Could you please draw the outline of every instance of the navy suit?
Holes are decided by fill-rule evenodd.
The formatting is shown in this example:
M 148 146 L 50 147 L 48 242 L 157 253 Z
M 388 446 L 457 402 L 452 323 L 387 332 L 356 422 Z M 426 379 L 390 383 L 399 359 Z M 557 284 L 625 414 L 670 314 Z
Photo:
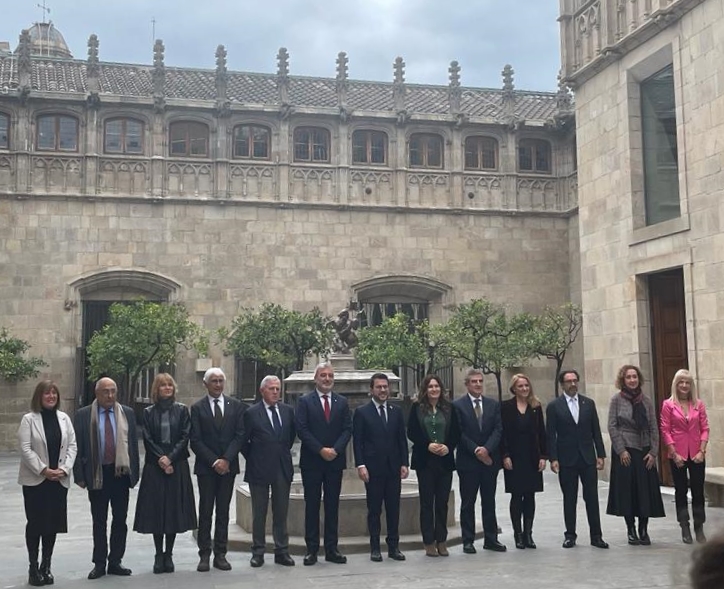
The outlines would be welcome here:
M 317 554 L 320 543 L 320 507 L 324 490 L 324 545 L 326 554 L 337 550 L 338 540 L 338 521 L 339 499 L 341 492 L 342 475 L 346 465 L 345 451 L 352 434 L 352 422 L 348 402 L 344 397 L 333 392 L 330 393 L 330 420 L 326 420 L 318 392 L 315 390 L 299 398 L 295 414 L 295 422 L 297 435 L 301 441 L 300 465 L 305 497 L 305 540 L 308 553 Z M 331 461 L 324 460 L 320 454 L 321 448 L 332 447 L 338 455 Z
M 482 419 L 478 421 L 470 395 L 466 394 L 453 402 L 457 414 L 461 432 L 461 436 L 457 449 L 455 462 L 459 477 L 461 502 L 460 521 L 463 544 L 473 543 L 475 538 L 475 504 L 479 492 L 481 500 L 483 530 L 486 540 L 497 541 L 497 522 L 495 510 L 495 498 L 498 473 L 501 467 L 500 444 L 502 433 L 502 422 L 499 403 L 487 397 L 482 397 Z M 475 449 L 480 446 L 485 447 L 493 461 L 491 465 L 486 465 L 475 456 Z
M 353 419 L 353 442 L 355 462 L 356 466 L 366 466 L 370 480 L 365 484 L 366 490 L 368 514 L 367 518 L 372 550 L 379 550 L 381 525 L 380 519 L 383 502 L 385 507 L 387 527 L 386 543 L 389 549 L 397 549 L 399 544 L 399 520 L 401 485 L 401 466 L 409 466 L 407 441 L 404 420 L 401 409 L 385 402 L 387 422 L 385 422 L 373 400 L 356 410 Z
M 276 554 L 288 554 L 287 518 L 290 488 L 293 476 L 291 449 L 295 439 L 294 411 L 291 407 L 280 402 L 276 406 L 281 424 L 281 432 L 274 431 L 269 410 L 262 400 L 243 412 L 243 434 L 241 450 L 246 459 L 246 469 L 244 479 L 249 485 L 252 504 L 253 521 L 252 532 L 252 554 L 263 555 L 265 550 L 265 533 L 266 519 L 269 501 L 269 491 L 271 488 L 273 522 L 272 529 Z
M 226 554 L 228 539 L 229 507 L 233 493 L 235 476 L 239 473 L 239 455 L 243 434 L 242 416 L 247 406 L 235 399 L 224 395 L 223 419 L 221 425 L 217 425 L 209 403 L 209 396 L 205 395 L 190 407 L 191 425 L 190 445 L 196 456 L 194 472 L 197 476 L 199 492 L 199 505 L 197 541 L 200 556 L 208 556 L 211 552 L 211 527 L 214 508 L 216 512 L 213 548 L 214 555 L 222 556 Z M 212 467 L 216 460 L 223 458 L 229 462 L 229 473 L 220 476 Z

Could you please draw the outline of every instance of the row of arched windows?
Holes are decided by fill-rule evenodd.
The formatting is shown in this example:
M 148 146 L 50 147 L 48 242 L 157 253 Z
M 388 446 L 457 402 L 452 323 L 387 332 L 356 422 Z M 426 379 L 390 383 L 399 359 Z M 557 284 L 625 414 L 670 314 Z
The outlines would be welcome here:
M 36 150 L 78 152 L 78 120 L 70 115 L 51 115 L 38 116 L 36 128 Z M 103 152 L 109 154 L 143 155 L 144 151 L 144 122 L 131 118 L 116 118 L 105 121 L 103 140 Z M 172 122 L 169 128 L 169 155 L 173 157 L 209 157 L 209 127 L 203 123 L 192 121 Z M 293 131 L 293 161 L 304 163 L 330 163 L 331 140 L 329 131 L 325 128 L 300 126 Z M 271 160 L 271 130 L 263 125 L 241 124 L 233 128 L 232 155 L 236 159 Z M 352 137 L 352 164 L 388 166 L 388 137 L 385 132 L 372 130 L 355 130 Z M 444 169 L 444 137 L 433 133 L 415 133 L 410 136 L 408 155 L 409 167 Z M 465 139 L 464 166 L 466 170 L 497 170 L 499 166 L 498 140 L 488 136 L 470 136 Z M 519 171 L 548 173 L 552 172 L 550 143 L 542 139 L 524 139 L 519 140 L 517 162 Z M 0 112 L 0 149 L 9 149 L 10 118 Z

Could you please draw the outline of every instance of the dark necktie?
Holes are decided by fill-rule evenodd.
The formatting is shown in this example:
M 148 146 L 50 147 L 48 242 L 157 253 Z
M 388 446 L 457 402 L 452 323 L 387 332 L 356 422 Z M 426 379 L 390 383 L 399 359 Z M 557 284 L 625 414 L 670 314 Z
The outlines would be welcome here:
M 387 418 L 384 404 L 379 406 L 379 410 L 380 416 L 385 426 L 387 425 Z
M 214 399 L 214 418 L 216 425 L 220 427 L 223 421 L 223 416 L 221 408 L 219 403 L 219 399 Z
M 106 408 L 105 412 L 104 435 L 104 447 L 103 464 L 111 464 L 115 463 L 115 439 L 113 433 L 113 429 L 110 416 L 111 410 Z
M 475 403 L 475 411 L 476 417 L 479 423 L 481 421 L 482 413 L 481 400 L 476 398 Z
M 273 428 L 276 434 L 280 435 L 282 427 L 281 424 L 278 412 L 276 405 L 270 405 L 269 408 L 271 412 Z
M 331 409 L 329 401 L 329 397 L 328 395 L 324 395 L 322 396 L 323 402 L 323 408 L 326 422 L 330 422 Z

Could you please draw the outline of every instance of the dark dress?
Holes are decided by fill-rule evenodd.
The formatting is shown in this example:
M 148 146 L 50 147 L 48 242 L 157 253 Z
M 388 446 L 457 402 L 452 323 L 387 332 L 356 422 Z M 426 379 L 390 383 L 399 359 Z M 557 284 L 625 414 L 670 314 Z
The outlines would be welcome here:
M 543 479 L 542 474 L 539 470 L 539 460 L 546 458 L 546 437 L 543 419 L 542 407 L 535 407 L 528 406 L 525 413 L 521 414 L 517 408 L 516 398 L 501 403 L 501 415 L 503 423 L 503 435 L 501 441 L 501 449 L 503 458 L 509 457 L 513 465 L 513 470 L 504 470 L 505 492 L 520 495 L 543 491 Z
M 22 485 L 25 511 L 27 518 L 27 529 L 30 534 L 40 536 L 62 533 L 67 533 L 67 497 L 68 489 L 58 481 L 45 480 L 37 486 Z M 48 453 L 48 468 L 53 469 L 58 469 L 61 440 L 61 432 L 56 410 L 41 409 L 41 413 L 45 434 Z
M 189 455 L 188 447 L 191 425 L 188 409 L 180 403 L 166 403 L 160 401 L 144 410 L 143 418 L 144 434 L 145 461 L 139 490 L 133 530 L 140 533 L 165 534 L 181 533 L 197 527 L 195 501 L 188 460 Z M 168 456 L 175 471 L 168 476 L 156 463 L 163 456 Z

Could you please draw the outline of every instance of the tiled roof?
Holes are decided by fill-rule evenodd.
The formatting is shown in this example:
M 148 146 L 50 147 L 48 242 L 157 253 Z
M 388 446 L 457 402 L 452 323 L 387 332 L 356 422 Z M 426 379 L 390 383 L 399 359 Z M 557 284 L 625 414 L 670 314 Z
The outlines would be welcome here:
M 86 62 L 81 60 L 32 57 L 32 86 L 33 90 L 87 94 Z M 100 62 L 100 94 L 151 98 L 153 94 L 152 67 L 143 65 L 108 63 Z M 280 104 L 276 75 L 255 73 L 228 72 L 227 95 L 232 104 L 269 105 Z M 215 71 L 211 70 L 166 67 L 165 93 L 166 99 L 179 99 L 215 101 Z M 289 76 L 289 102 L 300 107 L 337 108 L 336 79 Z M 394 111 L 393 83 L 349 80 L 347 87 L 347 108 L 355 111 Z M 469 116 L 503 121 L 507 117 L 502 90 L 461 87 L 461 112 Z M 448 113 L 448 86 L 406 84 L 405 106 L 409 114 L 443 115 Z M 556 114 L 556 93 L 515 91 L 514 113 L 516 117 L 529 120 L 547 120 Z M 18 87 L 17 57 L 3 54 L 0 58 L 0 94 Z

